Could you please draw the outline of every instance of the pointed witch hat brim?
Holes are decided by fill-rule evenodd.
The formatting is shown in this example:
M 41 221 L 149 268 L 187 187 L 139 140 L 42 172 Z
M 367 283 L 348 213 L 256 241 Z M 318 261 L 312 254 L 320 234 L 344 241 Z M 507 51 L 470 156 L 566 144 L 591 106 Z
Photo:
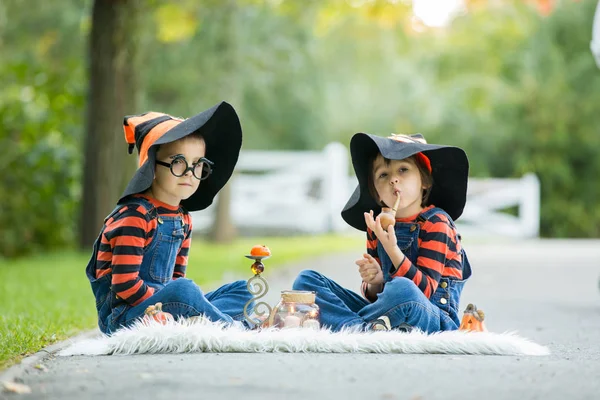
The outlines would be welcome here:
M 143 192 L 150 188 L 154 179 L 157 147 L 163 144 L 170 143 L 197 132 L 202 136 L 206 144 L 206 157 L 214 163 L 212 174 L 202 182 L 194 194 L 180 203 L 187 211 L 195 211 L 204 209 L 211 205 L 216 194 L 220 191 L 230 178 L 237 163 L 242 143 L 242 132 L 239 119 L 233 107 L 225 101 L 183 121 L 160 113 L 148 113 L 137 116 L 125 117 L 124 123 L 126 139 L 131 146 L 135 144 L 140 152 L 140 165 L 118 202 L 122 202 L 126 197 Z M 141 119 L 140 123 L 136 123 L 136 118 L 142 118 L 150 115 L 150 119 Z
M 352 163 L 359 183 L 355 190 L 341 212 L 342 218 L 350 225 L 359 230 L 366 231 L 367 227 L 364 218 L 364 213 L 372 210 L 376 216 L 381 212 L 381 207 L 370 194 L 368 184 L 368 178 L 371 173 L 372 162 L 378 153 L 389 160 L 401 160 L 422 152 L 430 161 L 433 184 L 427 203 L 443 209 L 453 220 L 457 220 L 461 215 L 466 203 L 466 197 L 469 165 L 466 153 L 460 148 L 451 146 L 427 144 L 420 135 L 407 136 L 403 135 L 393 135 L 394 138 L 377 136 L 364 133 L 357 133 L 351 138 L 350 149 Z

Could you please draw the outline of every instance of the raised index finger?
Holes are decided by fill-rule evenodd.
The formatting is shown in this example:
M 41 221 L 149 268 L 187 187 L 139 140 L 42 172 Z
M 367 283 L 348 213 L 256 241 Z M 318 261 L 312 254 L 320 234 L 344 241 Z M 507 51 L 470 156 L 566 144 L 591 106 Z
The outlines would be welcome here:
M 364 212 L 364 216 L 366 224 L 369 229 L 373 230 L 373 226 L 375 222 L 373 219 L 372 211 L 369 213 Z

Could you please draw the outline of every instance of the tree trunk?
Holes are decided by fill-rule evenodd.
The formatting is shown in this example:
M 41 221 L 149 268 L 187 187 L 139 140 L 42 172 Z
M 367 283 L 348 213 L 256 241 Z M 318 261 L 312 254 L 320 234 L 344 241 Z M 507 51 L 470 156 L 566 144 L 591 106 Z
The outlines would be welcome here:
M 123 116 L 136 112 L 136 93 L 137 85 L 135 81 L 137 60 L 136 40 L 139 16 L 139 2 L 132 0 L 95 0 L 92 12 L 92 25 L 89 46 L 89 86 L 86 121 L 86 131 L 84 160 L 83 203 L 81 209 L 79 232 L 79 246 L 83 249 L 89 249 L 97 236 L 105 217 L 113 208 L 136 168 L 136 157 L 128 155 L 122 127 Z
M 232 241 L 237 235 L 237 230 L 232 220 L 230 211 L 231 199 L 231 187 L 228 183 L 219 193 L 219 197 L 217 200 L 215 214 L 215 219 L 209 235 L 209 239 L 214 242 L 221 243 L 227 243 Z
M 216 45 L 219 51 L 222 75 L 221 74 L 220 94 L 222 99 L 230 103 L 239 110 L 241 103 L 241 89 L 236 78 L 238 72 L 238 55 L 235 18 L 236 18 L 236 0 L 230 0 L 221 2 L 221 34 Z M 232 220 L 230 211 L 231 205 L 231 182 L 235 177 L 235 173 L 229 182 L 220 192 L 217 200 L 214 223 L 208 235 L 208 239 L 214 242 L 224 243 L 231 242 L 237 235 L 237 230 Z

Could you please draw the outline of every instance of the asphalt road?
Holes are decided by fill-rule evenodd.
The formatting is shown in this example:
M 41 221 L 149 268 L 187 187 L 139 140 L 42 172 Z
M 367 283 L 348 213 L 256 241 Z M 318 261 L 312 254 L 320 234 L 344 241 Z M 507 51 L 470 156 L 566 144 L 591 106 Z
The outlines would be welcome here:
M 152 355 L 86 357 L 55 357 L 51 354 L 62 346 L 54 346 L 0 375 L 0 380 L 15 380 L 31 387 L 31 394 L 0 393 L 1 399 L 109 399 L 113 398 L 244 399 L 422 399 L 600 399 L 600 294 L 598 286 L 600 271 L 600 241 L 547 240 L 487 244 L 465 243 L 474 272 L 463 293 L 463 306 L 470 302 L 485 310 L 488 329 L 495 332 L 516 331 L 521 335 L 549 347 L 553 354 L 544 357 L 350 354 L 214 354 Z M 331 255 L 297 265 L 290 265 L 281 272 L 270 274 L 268 267 L 264 274 L 271 286 L 268 302 L 275 305 L 280 290 L 289 289 L 296 273 L 306 268 L 319 270 L 349 287 L 358 289 L 359 280 L 353 261 L 362 253 L 359 248 L 356 253 Z M 32 368 L 41 361 L 48 371 Z

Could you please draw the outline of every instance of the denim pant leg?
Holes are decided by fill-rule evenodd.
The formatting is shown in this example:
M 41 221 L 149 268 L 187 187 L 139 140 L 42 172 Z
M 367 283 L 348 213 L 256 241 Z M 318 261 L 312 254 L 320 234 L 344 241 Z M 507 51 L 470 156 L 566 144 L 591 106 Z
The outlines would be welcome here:
M 333 331 L 338 331 L 344 327 L 359 326 L 364 328 L 364 321 L 358 314 L 359 310 L 363 309 L 369 302 L 359 295 L 349 290 L 344 288 L 332 280 L 315 271 L 309 270 L 304 270 L 298 275 L 293 284 L 293 290 L 307 290 L 316 292 L 316 303 L 320 309 L 320 318 L 322 326 L 330 328 Z
M 388 316 L 392 327 L 398 327 L 404 324 L 417 328 L 427 333 L 437 332 L 444 329 L 445 324 L 444 316 L 440 309 L 429 301 L 413 281 L 403 277 L 395 278 L 385 284 L 383 292 L 378 295 L 378 299 L 373 303 L 363 308 L 358 314 L 366 321 L 372 321 L 383 315 Z
M 245 305 L 253 296 L 248 290 L 247 285 L 247 281 L 240 280 L 222 286 L 219 288 L 206 294 L 206 299 L 214 306 L 223 313 L 228 315 L 235 320 L 244 320 L 243 310 Z M 247 307 L 250 311 L 252 308 L 252 303 Z
M 223 321 L 231 324 L 234 320 L 228 315 L 222 312 L 209 301 L 202 292 L 199 286 L 191 280 L 184 278 L 180 278 L 170 282 L 165 287 L 138 305 L 133 307 L 126 311 L 120 321 L 120 325 L 128 326 L 143 315 L 146 308 L 159 302 L 162 302 L 162 310 L 173 315 L 174 319 L 203 315 L 213 321 Z

